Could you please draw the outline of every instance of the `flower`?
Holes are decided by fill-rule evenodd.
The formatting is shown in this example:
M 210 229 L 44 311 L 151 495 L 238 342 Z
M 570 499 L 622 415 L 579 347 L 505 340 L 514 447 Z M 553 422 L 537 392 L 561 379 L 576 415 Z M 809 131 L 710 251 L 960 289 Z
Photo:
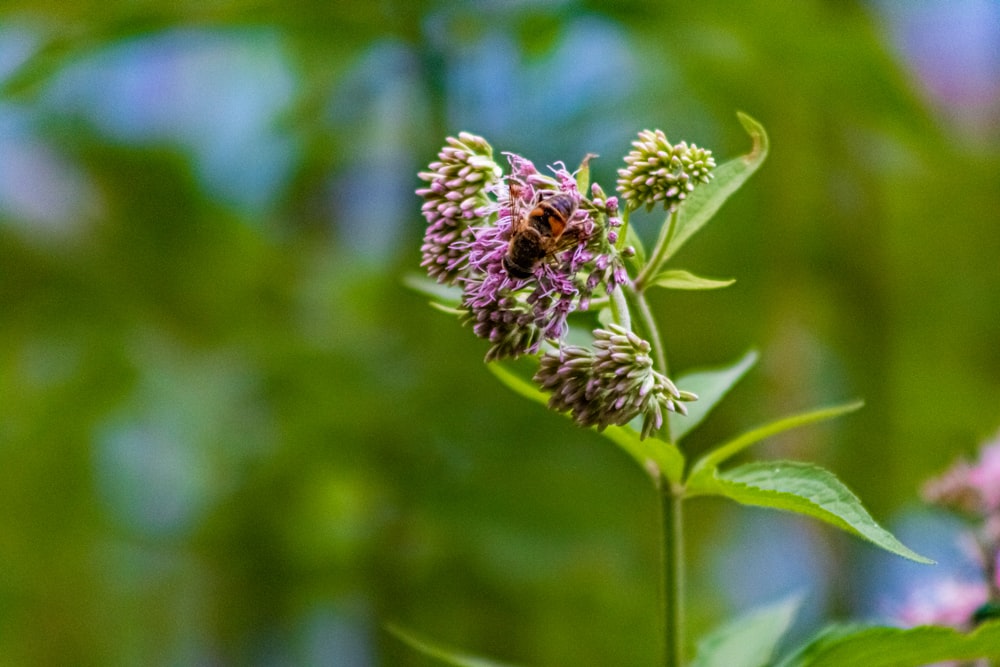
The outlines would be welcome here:
M 447 137 L 447 144 L 438 155 L 438 161 L 432 162 L 427 170 L 418 175 L 430 185 L 415 192 L 425 200 L 421 210 L 428 223 L 421 249 L 422 257 L 421 265 L 440 283 L 455 284 L 465 271 L 467 262 L 462 247 L 472 236 L 471 227 L 480 224 L 492 209 L 487 189 L 497 182 L 503 171 L 492 159 L 492 148 L 483 138 L 463 131 L 457 138 Z
M 988 445 L 981 450 L 978 463 L 969 472 L 969 482 L 972 487 L 978 490 L 984 508 L 989 512 L 995 512 L 1000 511 L 1000 438 L 996 438 L 992 444 Z
M 536 353 L 544 339 L 556 341 L 564 337 L 568 329 L 567 319 L 570 313 L 587 307 L 592 293 L 602 284 L 611 285 L 628 279 L 611 237 L 618 220 L 609 221 L 607 201 L 597 206 L 578 191 L 575 177 L 560 164 L 555 167 L 551 176 L 540 173 L 528 159 L 508 153 L 511 171 L 505 182 L 492 184 L 487 190 L 496 197 L 496 222 L 471 228 L 472 240 L 455 243 L 452 247 L 464 253 L 467 269 L 461 280 L 463 288 L 463 306 L 469 311 L 466 319 L 477 335 L 493 343 L 486 356 L 487 361 Z M 573 204 L 563 237 L 566 248 L 544 255 L 525 278 L 510 274 L 505 264 L 512 238 L 523 218 L 539 201 L 557 194 L 568 196 Z
M 696 395 L 680 390 L 664 375 L 653 369 L 649 343 L 633 332 L 612 323 L 608 329 L 595 329 L 593 349 L 574 345 L 563 345 L 557 351 L 544 353 L 534 381 L 551 394 L 548 407 L 559 412 L 570 412 L 574 420 L 582 426 L 597 426 L 600 431 L 610 425 L 624 425 L 642 415 L 641 437 L 645 438 L 663 426 L 664 411 L 676 411 L 686 415 L 685 402 L 698 399 Z
M 462 286 L 463 319 L 481 337 L 491 342 L 486 361 L 537 353 L 544 340 L 560 341 L 568 330 L 567 317 L 574 311 L 588 309 L 593 293 L 603 286 L 606 292 L 629 281 L 622 257 L 632 249 L 618 250 L 618 228 L 622 225 L 616 197 L 607 197 L 595 183 L 591 199 L 578 190 L 577 172 L 570 173 L 561 162 L 550 168 L 551 174 L 540 173 L 529 159 L 506 152 L 511 169 L 507 177 L 493 159 L 492 147 L 481 137 L 464 132 L 449 139 L 437 158 L 420 176 L 428 185 L 416 191 L 424 200 L 422 211 L 428 223 L 423 243 L 421 264 L 437 282 Z M 560 197 L 549 209 L 566 218 L 563 231 L 548 226 L 549 217 L 533 211 L 551 197 Z M 514 264 L 511 257 L 515 241 L 525 258 Z
M 944 625 L 959 629 L 967 629 L 971 626 L 975 614 L 989 600 L 989 591 L 987 586 L 980 582 L 963 582 L 952 579 L 943 579 L 925 587 L 915 590 L 896 614 L 900 622 L 907 626 L 932 625 Z
M 966 628 L 994 618 L 1000 618 L 1000 436 L 993 441 L 983 446 L 976 461 L 960 460 L 941 475 L 924 486 L 923 495 L 927 501 L 965 514 L 973 520 L 970 531 L 963 536 L 963 543 L 982 571 L 982 582 L 974 584 L 946 581 L 912 599 L 905 610 L 904 621 L 907 617 L 917 623 L 939 623 L 961 628 Z
M 994 513 L 1000 512 L 1000 436 L 996 440 L 982 448 L 978 460 L 974 463 L 963 460 L 957 462 L 940 476 L 930 481 L 923 489 L 924 498 L 929 502 L 972 515 L 984 516 Z
M 463 322 L 472 325 L 474 333 L 481 338 L 488 340 L 491 344 L 485 358 L 487 362 L 508 358 L 516 358 L 522 354 L 536 351 L 541 344 L 542 331 L 535 323 L 535 318 L 530 307 L 512 295 L 507 295 L 499 299 L 489 301 L 476 308 L 470 308 Z
M 618 190 L 633 210 L 645 205 L 649 211 L 661 201 L 667 210 L 673 212 L 695 187 L 698 183 L 708 183 L 712 177 L 711 171 L 716 165 L 711 151 L 683 141 L 675 145 L 670 144 L 662 130 L 645 130 L 639 133 L 639 140 L 632 142 L 634 148 L 625 158 L 626 168 L 618 170 Z

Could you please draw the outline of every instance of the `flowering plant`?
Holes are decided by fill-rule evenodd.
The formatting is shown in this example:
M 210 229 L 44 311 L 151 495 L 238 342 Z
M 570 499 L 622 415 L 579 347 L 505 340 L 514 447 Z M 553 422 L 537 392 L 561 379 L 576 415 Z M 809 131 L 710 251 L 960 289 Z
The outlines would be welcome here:
M 513 153 L 500 160 L 484 138 L 465 132 L 451 139 L 420 177 L 426 184 L 418 190 L 427 224 L 420 261 L 429 278 L 410 280 L 413 287 L 433 296 L 435 307 L 455 316 L 488 344 L 485 359 L 494 376 L 510 388 L 587 428 L 595 427 L 643 467 L 657 492 L 661 507 L 663 665 L 678 667 L 686 663 L 683 593 L 683 522 L 685 501 L 700 496 L 721 496 L 743 504 L 793 512 L 823 521 L 909 560 L 931 563 L 902 544 L 872 518 L 855 495 L 830 472 L 808 463 L 766 461 L 723 467 L 730 459 L 766 437 L 855 411 L 862 404 L 851 402 L 784 417 L 722 442 L 692 461 L 682 443 L 758 360 L 754 351 L 729 364 L 670 377 L 660 326 L 646 297 L 651 289 L 715 290 L 733 282 L 705 278 L 665 265 L 759 167 L 768 153 L 768 137 L 759 123 L 741 113 L 738 118 L 753 140 L 751 152 L 717 166 L 711 151 L 683 142 L 671 143 L 661 130 L 640 132 L 618 173 L 615 195 L 590 182 L 589 154 L 572 173 L 561 162 L 541 171 L 529 160 Z M 930 660 L 1000 655 L 1000 625 L 990 624 L 967 636 L 946 628 L 901 629 L 851 625 L 829 627 L 778 662 L 775 649 L 796 613 L 797 600 L 783 601 L 724 626 L 699 643 L 693 665 L 737 667 L 843 665 L 921 665 Z M 632 212 L 660 207 L 667 213 L 653 248 L 648 253 L 629 222 Z M 460 655 L 394 627 L 393 631 L 412 646 L 453 665 L 488 665 L 496 663 Z M 530 379 L 507 362 L 521 356 L 538 360 Z M 930 652 L 914 653 L 915 638 L 935 642 Z
M 984 446 L 975 462 L 960 460 L 941 475 L 929 481 L 923 489 L 924 499 L 929 503 L 958 514 L 967 523 L 967 530 L 963 535 L 963 546 L 979 570 L 979 576 L 973 580 L 940 579 L 927 586 L 914 590 L 904 606 L 897 611 L 902 623 L 913 626 L 935 624 L 968 630 L 989 619 L 1000 618 L 1000 436 L 994 441 Z

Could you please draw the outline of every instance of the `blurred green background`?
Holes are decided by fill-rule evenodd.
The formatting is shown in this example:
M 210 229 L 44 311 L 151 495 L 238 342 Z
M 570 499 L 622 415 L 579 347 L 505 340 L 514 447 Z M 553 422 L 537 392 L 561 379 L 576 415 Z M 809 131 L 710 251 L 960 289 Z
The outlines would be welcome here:
M 656 497 L 641 471 L 608 442 L 515 396 L 493 380 L 481 362 L 486 346 L 401 284 L 418 267 L 422 229 L 416 177 L 448 135 L 466 129 L 543 164 L 599 152 L 593 176 L 608 188 L 635 132 L 647 127 L 712 148 L 720 162 L 750 149 L 734 111 L 745 110 L 769 128 L 773 151 L 761 171 L 679 255 L 674 266 L 738 281 L 723 292 L 655 294 L 674 371 L 732 361 L 753 346 L 763 361 L 690 441 L 693 452 L 771 417 L 860 396 L 867 408 L 832 425 L 800 431 L 757 448 L 756 455 L 814 460 L 836 471 L 904 541 L 935 556 L 941 539 L 913 518 L 921 481 L 995 432 L 1000 421 L 1000 4 L 991 0 L 734 2 L 334 0 L 189 2 L 8 0 L 0 11 L 0 665 L 328 664 L 349 666 L 430 664 L 383 631 L 388 621 L 474 652 L 532 665 L 649 665 L 658 651 Z M 809 612 L 800 632 L 829 617 L 882 615 L 894 592 L 881 587 L 907 569 L 849 537 L 775 513 L 698 500 L 688 510 L 692 634 L 750 605 L 796 590 L 806 592 Z M 660 220 L 650 215 L 636 223 L 651 235 Z

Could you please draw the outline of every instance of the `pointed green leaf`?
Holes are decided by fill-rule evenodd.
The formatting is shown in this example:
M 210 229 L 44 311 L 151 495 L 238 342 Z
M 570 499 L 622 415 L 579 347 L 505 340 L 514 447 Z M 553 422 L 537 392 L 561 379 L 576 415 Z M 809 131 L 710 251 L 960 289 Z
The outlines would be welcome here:
M 385 627 L 390 633 L 415 650 L 430 657 L 438 659 L 443 663 L 457 667 L 515 667 L 509 663 L 503 663 L 461 653 L 453 649 L 439 644 L 433 643 L 397 626 L 389 624 Z
M 698 400 L 686 404 L 688 412 L 686 416 L 669 412 L 670 433 L 674 441 L 678 442 L 688 433 L 701 423 L 708 414 L 728 392 L 758 360 L 757 352 L 751 350 L 736 362 L 728 366 L 691 372 L 681 375 L 674 380 L 679 389 L 693 392 L 699 396 Z
M 582 160 L 575 177 L 577 187 L 578 191 L 585 196 L 589 196 L 590 190 L 590 160 L 599 157 L 595 154 L 589 152 Z
M 919 563 L 934 563 L 908 548 L 875 522 L 856 496 L 836 477 L 828 471 L 812 464 L 786 461 L 772 462 L 757 462 L 739 466 L 721 474 L 716 473 L 702 491 L 729 498 L 739 503 L 788 511 L 816 518 L 869 541 L 890 552 Z
M 710 451 L 697 462 L 692 469 L 690 476 L 692 487 L 696 488 L 702 475 L 709 474 L 722 463 L 757 442 L 766 438 L 797 427 L 831 419 L 856 410 L 863 406 L 863 401 L 857 401 L 841 405 L 824 408 L 783 418 L 756 428 Z
M 735 279 L 718 280 L 701 277 L 684 270 L 676 269 L 663 271 L 653 278 L 650 284 L 670 289 L 689 290 L 706 290 L 726 287 L 734 283 Z
M 968 661 L 980 659 L 1000 660 L 1000 620 L 979 626 L 975 631 L 965 634 L 951 628 L 935 626 L 923 626 L 907 629 L 890 627 L 852 626 L 835 626 L 826 628 L 797 651 L 780 663 L 780 667 L 842 667 L 846 665 L 862 665 L 866 667 L 919 667 L 945 661 Z
M 639 433 L 630 427 L 609 426 L 601 433 L 626 451 L 646 472 L 651 472 L 649 463 L 653 463 L 658 471 L 672 482 L 680 482 L 683 475 L 685 460 L 683 455 L 675 445 L 653 437 L 640 440 Z M 500 363 L 491 363 L 486 366 L 503 384 L 522 396 L 547 407 L 549 396 L 535 385 L 519 376 Z M 565 417 L 570 418 L 568 414 L 562 413 Z
M 678 209 L 678 217 L 676 229 L 667 249 L 666 257 L 672 257 L 688 239 L 710 220 L 728 198 L 739 189 L 742 185 L 759 167 L 766 157 L 769 149 L 768 137 L 763 127 L 756 121 L 746 114 L 738 113 L 738 118 L 753 140 L 753 147 L 750 153 L 720 165 L 712 172 L 714 176 L 711 182 L 698 185 Z
M 699 642 L 697 655 L 690 667 L 765 667 L 772 664 L 773 657 L 778 644 L 792 623 L 801 604 L 801 596 L 796 595 L 776 603 L 757 609 L 726 624 L 707 635 Z
M 432 308 L 446 314 L 460 317 L 465 315 L 469 312 L 462 309 L 444 305 L 434 301 L 429 302 L 429 304 Z

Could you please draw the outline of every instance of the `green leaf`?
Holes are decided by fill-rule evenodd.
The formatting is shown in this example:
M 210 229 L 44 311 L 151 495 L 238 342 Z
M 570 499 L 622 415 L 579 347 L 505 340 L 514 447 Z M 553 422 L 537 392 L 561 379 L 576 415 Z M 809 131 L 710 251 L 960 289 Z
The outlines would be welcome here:
M 667 248 L 664 260 L 674 255 L 689 238 L 710 220 L 728 198 L 740 188 L 743 184 L 760 166 L 766 157 L 769 149 L 768 137 L 763 127 L 756 121 L 746 114 L 737 113 L 739 120 L 753 140 L 753 147 L 750 153 L 722 164 L 713 171 L 714 177 L 709 183 L 702 184 L 695 188 L 679 208 L 676 230 Z
M 638 432 L 629 427 L 610 426 L 600 433 L 622 448 L 646 471 L 652 473 L 650 463 L 671 482 L 679 483 L 682 479 L 685 462 L 684 457 L 677 446 L 654 437 L 641 439 Z M 500 363 L 491 363 L 486 366 L 502 383 L 523 397 L 547 407 L 549 396 L 535 385 L 519 376 Z M 565 417 L 571 419 L 568 413 L 559 413 Z
M 682 482 L 685 463 L 685 459 L 679 448 L 675 445 L 655 437 L 649 437 L 644 440 L 640 438 L 640 433 L 630 427 L 609 426 L 602 434 L 608 438 L 623 449 L 647 471 L 652 475 L 658 472 L 673 484 Z M 655 470 L 650 467 L 651 462 L 655 466 Z
M 599 157 L 595 154 L 589 152 L 582 160 L 575 177 L 577 187 L 578 191 L 585 196 L 589 196 L 590 190 L 590 160 Z
M 856 626 L 834 626 L 824 629 L 792 655 L 779 663 L 780 667 L 842 667 L 846 665 L 862 665 L 866 667 L 919 667 L 938 662 L 955 660 L 966 661 L 981 659 L 1000 660 L 1000 621 L 980 625 L 974 632 L 965 634 L 951 628 L 935 626 L 923 626 L 907 629 L 888 627 Z
M 385 627 L 388 631 L 410 647 L 423 654 L 437 659 L 446 664 L 458 667 L 515 667 L 509 663 L 503 663 L 461 653 L 451 648 L 433 643 L 397 626 L 389 624 Z
M 653 278 L 650 284 L 670 289 L 689 290 L 706 290 L 726 287 L 734 283 L 736 279 L 717 280 L 697 276 L 685 270 L 674 269 L 663 271 Z
M 724 625 L 708 634 L 699 642 L 697 655 L 690 667 L 765 667 L 771 664 L 776 647 L 790 626 L 801 604 L 801 596 L 796 595 L 776 603 L 752 611 Z
M 688 412 L 686 416 L 673 413 L 669 413 L 671 437 L 678 443 L 684 436 L 698 426 L 715 406 L 758 360 L 757 352 L 751 350 L 736 362 L 728 366 L 691 372 L 681 375 L 674 380 L 679 389 L 693 392 L 699 396 L 698 400 L 686 404 Z
M 858 499 L 838 478 L 828 471 L 812 464 L 784 461 L 774 462 L 756 462 L 740 466 L 721 474 L 716 471 L 702 493 L 707 492 L 729 498 L 739 503 L 788 511 L 818 519 L 867 540 L 892 553 L 917 562 L 930 564 L 934 562 L 914 552 L 901 543 L 891 534 L 876 523 Z
M 501 363 L 494 362 L 487 364 L 487 369 L 505 385 L 516 393 L 532 401 L 548 407 L 548 395 L 543 392 L 540 388 L 515 373 Z
M 444 305 L 434 301 L 428 303 L 434 309 L 449 315 L 459 316 L 460 317 L 465 315 L 469 312 L 463 309 Z
M 432 303 L 447 308 L 457 309 L 462 303 L 462 291 L 460 287 L 441 284 L 428 277 L 412 273 L 410 273 L 403 277 L 403 282 L 405 286 L 414 291 L 432 299 Z
M 696 488 L 702 475 L 710 474 L 723 462 L 759 441 L 788 430 L 798 427 L 831 419 L 856 410 L 863 406 L 862 400 L 846 404 L 824 408 L 783 418 L 756 428 L 710 451 L 695 464 L 690 475 L 691 486 Z

